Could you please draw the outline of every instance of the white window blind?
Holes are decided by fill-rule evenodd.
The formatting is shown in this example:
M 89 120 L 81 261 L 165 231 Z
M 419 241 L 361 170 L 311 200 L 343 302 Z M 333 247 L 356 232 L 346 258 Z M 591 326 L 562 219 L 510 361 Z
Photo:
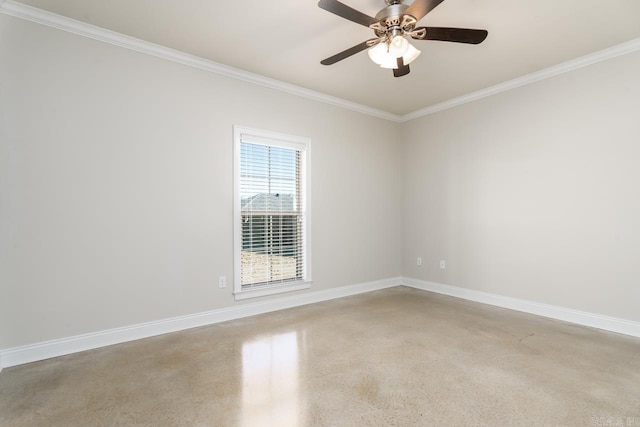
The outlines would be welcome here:
M 236 293 L 302 284 L 309 280 L 308 250 L 307 185 L 306 175 L 308 150 L 308 140 L 301 138 L 242 128 L 235 128 L 236 184 L 236 255 Z

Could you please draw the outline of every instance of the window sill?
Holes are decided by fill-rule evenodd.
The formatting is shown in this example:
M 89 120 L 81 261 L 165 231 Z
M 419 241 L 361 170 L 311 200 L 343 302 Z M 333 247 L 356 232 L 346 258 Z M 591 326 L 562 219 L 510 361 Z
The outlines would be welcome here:
M 259 297 L 295 291 L 309 289 L 311 285 L 310 281 L 306 282 L 301 282 L 289 285 L 276 286 L 271 288 L 259 289 L 252 290 L 238 291 L 234 292 L 235 301 Z

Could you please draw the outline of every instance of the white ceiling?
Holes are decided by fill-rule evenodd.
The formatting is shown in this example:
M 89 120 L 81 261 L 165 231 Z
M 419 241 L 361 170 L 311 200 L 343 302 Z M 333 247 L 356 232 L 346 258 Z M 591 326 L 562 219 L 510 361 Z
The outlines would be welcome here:
M 21 0 L 22 3 L 224 64 L 395 114 L 402 115 L 640 37 L 640 0 L 446 0 L 420 21 L 419 25 L 478 28 L 489 30 L 486 42 L 477 46 L 433 41 L 414 41 L 423 54 L 411 65 L 411 74 L 395 79 L 390 71 L 375 67 L 364 51 L 332 66 L 321 66 L 320 60 L 372 37 L 371 30 L 318 8 L 316 0 L 247 0 L 243 1 L 181 0 Z M 372 16 L 385 5 L 384 0 L 343 0 L 348 5 Z

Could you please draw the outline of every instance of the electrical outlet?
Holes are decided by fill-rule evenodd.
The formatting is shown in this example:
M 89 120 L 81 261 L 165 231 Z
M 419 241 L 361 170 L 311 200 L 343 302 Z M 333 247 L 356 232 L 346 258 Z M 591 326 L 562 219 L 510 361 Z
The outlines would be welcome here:
M 220 276 L 219 279 L 219 288 L 225 288 L 226 286 L 226 277 L 224 276 Z
M 421 257 L 418 257 L 416 261 L 416 265 L 421 266 L 423 262 L 423 261 Z
M 440 269 L 446 269 L 446 261 L 444 260 L 440 260 Z

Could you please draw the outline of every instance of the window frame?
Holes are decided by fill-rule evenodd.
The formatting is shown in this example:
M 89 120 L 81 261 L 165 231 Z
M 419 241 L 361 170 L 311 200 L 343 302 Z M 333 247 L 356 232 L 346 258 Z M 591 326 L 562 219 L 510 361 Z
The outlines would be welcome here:
M 234 242 L 234 298 L 238 300 L 306 289 L 310 288 L 312 282 L 311 275 L 311 231 L 310 162 L 311 142 L 309 138 L 235 125 L 233 126 L 234 142 Z M 242 232 L 242 219 L 240 186 L 241 182 L 241 142 L 293 149 L 300 151 L 300 169 L 301 207 L 303 222 L 302 232 L 303 236 L 303 279 L 281 284 L 276 284 L 256 289 L 242 289 L 241 276 Z

